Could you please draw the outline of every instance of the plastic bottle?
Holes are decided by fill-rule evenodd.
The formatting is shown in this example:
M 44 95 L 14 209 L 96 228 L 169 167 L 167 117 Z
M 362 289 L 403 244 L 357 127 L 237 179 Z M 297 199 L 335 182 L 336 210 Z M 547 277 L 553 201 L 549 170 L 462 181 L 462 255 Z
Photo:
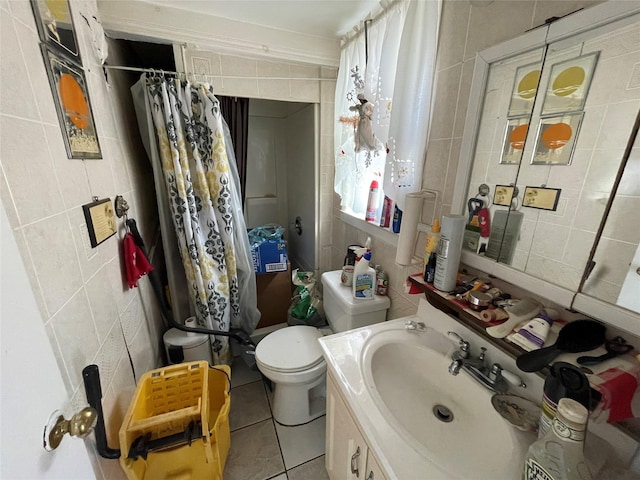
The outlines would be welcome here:
M 567 398 L 563 398 L 559 400 L 557 413 L 551 428 L 544 437 L 538 440 L 531 445 L 526 456 L 523 475 L 524 480 L 591 480 L 592 476 L 586 465 L 583 451 L 588 413 L 587 409 L 575 400 Z
M 463 248 L 472 252 L 477 253 L 479 249 L 480 243 L 481 233 L 481 229 L 477 215 L 474 215 L 471 222 L 465 226 L 465 229 L 463 243 Z
M 432 253 L 437 251 L 437 248 L 440 237 L 440 233 L 441 229 L 440 220 L 436 219 L 431 226 L 431 230 L 429 234 L 427 234 L 425 245 L 425 252 L 423 262 L 423 266 L 424 280 L 427 281 L 427 266 L 429 262 Z
M 395 233 L 399 233 L 400 231 L 401 224 L 402 220 L 402 210 L 400 210 L 397 205 L 394 205 L 394 211 L 392 225 L 392 231 Z
M 375 294 L 379 296 L 384 296 L 388 295 L 389 278 L 387 273 L 383 271 L 380 265 L 377 265 L 375 269 L 376 273 L 376 283 Z
M 437 252 L 433 251 L 430 255 L 430 257 L 425 270 L 424 280 L 429 284 L 433 284 L 435 276 L 436 267 L 437 259 Z
M 366 300 L 370 300 L 374 298 L 374 294 L 376 279 L 376 273 L 374 269 L 370 267 L 371 252 L 367 251 L 356 265 L 354 270 L 353 285 L 353 295 L 355 299 Z
M 388 228 L 390 226 L 392 213 L 393 201 L 392 199 L 385 195 L 383 202 L 383 204 L 379 226 L 384 228 Z
M 590 394 L 591 390 L 589 382 L 585 374 L 577 367 L 571 364 L 564 362 L 555 362 L 551 367 L 544 384 L 544 390 L 541 409 L 538 437 L 541 438 L 550 430 L 557 411 L 559 400 L 563 398 L 570 398 L 577 401 L 584 406 L 588 408 L 590 401 Z
M 368 222 L 375 222 L 378 210 L 379 202 L 379 183 L 374 179 L 371 183 L 370 187 L 365 219 Z
M 450 291 L 454 289 L 456 285 L 456 279 L 460 260 L 464 229 L 466 217 L 459 215 L 444 215 L 442 222 L 441 237 L 438 244 L 436 268 L 434 279 L 434 287 L 439 290 L 444 291 Z

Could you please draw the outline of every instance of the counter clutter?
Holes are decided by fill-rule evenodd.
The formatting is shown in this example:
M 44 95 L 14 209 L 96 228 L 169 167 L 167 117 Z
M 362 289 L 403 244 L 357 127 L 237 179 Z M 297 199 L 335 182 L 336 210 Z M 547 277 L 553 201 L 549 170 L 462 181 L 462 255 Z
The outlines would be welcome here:
M 566 321 L 555 309 L 545 309 L 535 300 L 524 298 L 519 301 L 491 286 L 488 280 L 483 281 L 472 275 L 459 275 L 456 289 L 451 292 L 439 291 L 419 274 L 409 277 L 412 287 L 411 293 L 425 293 L 429 296 L 437 295 L 453 309 L 464 313 L 474 321 L 477 330 L 482 330 L 494 338 L 503 338 L 510 351 L 519 358 L 518 367 L 525 371 L 539 370 L 557 358 L 575 365 L 585 374 L 592 388 L 590 415 L 590 421 L 601 423 L 613 423 L 624 419 L 640 417 L 640 353 L 620 337 L 607 339 L 604 325 L 593 320 Z M 485 293 L 493 297 L 490 304 L 479 308 L 473 304 L 474 292 Z

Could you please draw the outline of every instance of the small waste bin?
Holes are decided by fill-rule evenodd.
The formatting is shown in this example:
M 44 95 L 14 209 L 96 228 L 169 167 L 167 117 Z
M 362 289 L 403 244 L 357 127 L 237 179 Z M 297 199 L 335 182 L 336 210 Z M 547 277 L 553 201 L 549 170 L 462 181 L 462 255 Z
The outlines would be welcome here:
M 212 364 L 212 353 L 209 335 L 199 333 L 187 332 L 173 328 L 163 334 L 163 340 L 168 361 L 171 364 L 175 364 L 198 361 L 206 361 Z M 190 317 L 185 320 L 185 326 L 192 328 L 198 327 L 195 317 Z
M 150 371 L 144 374 L 139 382 L 119 432 L 121 454 L 120 463 L 129 480 L 208 479 L 221 480 L 230 444 L 229 414 L 230 406 L 230 367 L 222 365 L 212 367 L 205 361 L 184 363 Z

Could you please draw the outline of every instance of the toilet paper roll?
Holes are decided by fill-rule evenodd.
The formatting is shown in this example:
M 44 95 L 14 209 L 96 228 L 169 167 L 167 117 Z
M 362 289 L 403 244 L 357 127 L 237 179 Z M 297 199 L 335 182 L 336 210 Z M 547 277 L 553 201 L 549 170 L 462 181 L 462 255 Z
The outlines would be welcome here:
M 401 226 L 398 240 L 396 258 L 396 263 L 403 266 L 410 266 L 415 252 L 417 231 L 417 227 L 421 216 L 424 197 L 422 193 L 411 193 L 406 195 L 405 200 L 405 208 L 403 212 Z
M 195 316 L 191 316 L 193 317 L 188 317 L 185 321 L 185 326 L 189 328 L 196 328 L 198 327 Z M 187 332 L 187 336 L 196 336 L 200 334 L 193 332 Z

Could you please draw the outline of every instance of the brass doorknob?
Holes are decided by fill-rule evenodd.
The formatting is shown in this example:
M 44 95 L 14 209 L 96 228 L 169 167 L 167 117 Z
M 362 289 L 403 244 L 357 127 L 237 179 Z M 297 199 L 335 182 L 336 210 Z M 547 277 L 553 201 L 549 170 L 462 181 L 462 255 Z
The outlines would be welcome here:
M 96 409 L 87 406 L 74 415 L 67 421 L 63 415 L 59 415 L 55 419 L 56 413 L 52 415 L 52 421 L 45 429 L 43 442 L 45 449 L 50 451 L 56 449 L 60 444 L 66 432 L 71 436 L 81 438 L 88 436 L 93 430 L 96 424 L 98 415 Z

